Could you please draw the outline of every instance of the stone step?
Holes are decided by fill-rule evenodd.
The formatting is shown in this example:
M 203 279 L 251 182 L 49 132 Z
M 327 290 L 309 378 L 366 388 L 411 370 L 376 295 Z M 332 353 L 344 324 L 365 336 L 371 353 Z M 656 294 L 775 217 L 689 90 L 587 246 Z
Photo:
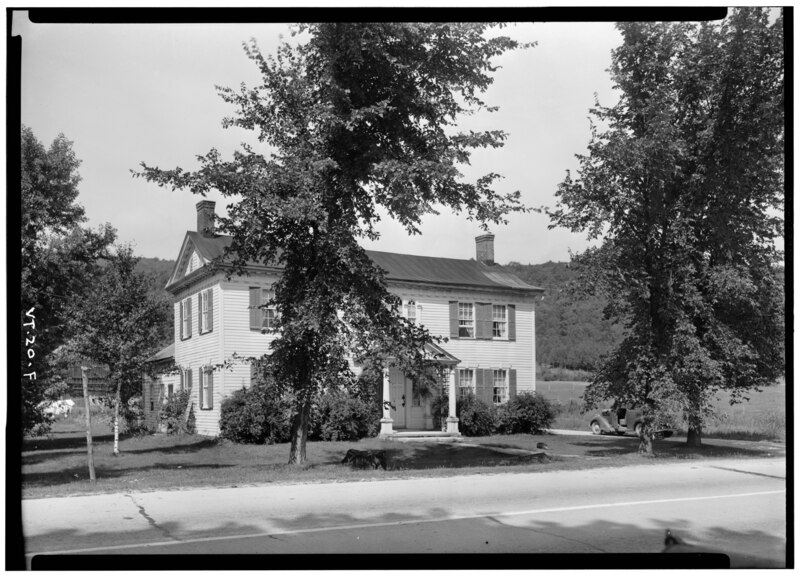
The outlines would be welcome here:
M 461 434 L 436 431 L 397 431 L 389 435 L 381 435 L 381 439 L 392 441 L 424 441 L 447 442 L 459 442 L 463 440 Z

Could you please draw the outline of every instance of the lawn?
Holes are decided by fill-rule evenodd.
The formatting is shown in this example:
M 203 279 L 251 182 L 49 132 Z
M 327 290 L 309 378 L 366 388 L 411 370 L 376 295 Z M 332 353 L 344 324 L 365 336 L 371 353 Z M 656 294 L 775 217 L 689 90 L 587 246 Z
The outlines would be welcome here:
M 300 468 L 287 465 L 289 445 L 239 445 L 200 436 L 169 436 L 161 434 L 121 438 L 119 458 L 112 455 L 112 437 L 107 425 L 98 422 L 94 430 L 94 454 L 97 482 L 94 486 L 88 481 L 85 435 L 77 418 L 58 421 L 49 437 L 25 439 L 22 456 L 22 479 L 23 497 L 32 498 L 111 492 L 237 486 L 270 483 L 298 483 L 332 481 L 356 481 L 456 475 L 467 473 L 534 472 L 643 464 L 699 457 L 760 457 L 782 454 L 785 446 L 763 442 L 708 442 L 701 448 L 689 449 L 679 440 L 657 441 L 658 458 L 642 458 L 636 453 L 638 442 L 632 437 L 525 435 L 467 438 L 461 443 L 388 442 L 377 439 L 368 439 L 356 442 L 309 442 L 307 450 L 309 463 Z M 339 462 L 349 448 L 386 450 L 388 470 L 353 470 Z M 548 450 L 537 449 L 537 442 L 546 442 Z
M 736 405 L 730 405 L 730 395 L 726 393 L 718 394 L 715 406 L 717 415 L 704 429 L 705 436 L 710 437 L 734 439 L 773 440 L 786 441 L 786 386 L 784 382 L 764 389 L 761 393 L 754 391 L 750 393 L 750 400 Z M 560 411 L 552 428 L 560 429 L 587 430 L 591 413 L 580 414 L 582 403 L 580 397 L 588 383 L 584 382 L 554 381 L 537 381 L 537 393 L 556 403 Z M 685 435 L 685 429 L 677 429 L 678 435 Z

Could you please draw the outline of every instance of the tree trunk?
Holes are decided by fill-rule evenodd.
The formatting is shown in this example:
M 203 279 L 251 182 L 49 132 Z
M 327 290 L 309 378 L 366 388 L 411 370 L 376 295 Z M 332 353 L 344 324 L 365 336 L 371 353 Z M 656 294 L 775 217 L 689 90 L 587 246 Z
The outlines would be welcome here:
M 310 400 L 306 398 L 298 399 L 296 412 L 292 418 L 291 437 L 291 443 L 289 464 L 302 465 L 306 460 L 306 445 L 311 404 Z
M 93 457 L 91 422 L 90 404 L 88 390 L 88 376 L 87 374 L 88 368 L 81 366 L 82 376 L 82 381 L 85 411 L 86 434 L 89 476 L 91 483 L 96 483 L 96 478 Z
M 653 441 L 652 434 L 649 428 L 645 427 L 641 432 L 638 453 L 643 456 L 650 457 L 654 456 L 653 447 Z
M 702 428 L 698 425 L 699 426 L 689 426 L 687 436 L 686 444 L 689 446 L 700 447 L 701 445 Z
M 120 392 L 120 388 L 118 385 L 116 393 L 114 404 L 114 412 L 113 427 L 114 431 L 113 454 L 115 456 L 119 456 L 119 410 L 121 393 Z

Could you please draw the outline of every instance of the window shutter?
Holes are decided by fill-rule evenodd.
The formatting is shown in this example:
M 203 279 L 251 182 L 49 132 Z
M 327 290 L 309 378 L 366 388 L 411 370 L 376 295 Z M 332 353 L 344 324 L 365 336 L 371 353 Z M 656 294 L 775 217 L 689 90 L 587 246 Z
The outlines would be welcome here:
M 249 292 L 250 328 L 256 330 L 260 331 L 262 326 L 262 310 L 258 307 L 261 303 L 261 287 L 251 287 Z
M 186 373 L 187 389 L 190 390 L 192 389 L 192 370 L 187 368 Z
M 202 319 L 203 313 L 203 307 L 202 302 L 203 292 L 198 292 L 198 333 L 200 334 L 204 333 L 204 328 Z
M 492 405 L 493 381 L 493 371 L 490 369 L 475 369 L 476 385 L 476 398 L 482 401 L 488 405 Z
M 179 301 L 179 310 L 180 322 L 179 320 L 180 328 L 180 337 L 182 341 L 185 337 L 184 330 L 184 304 L 182 300 L 180 303 Z
M 188 333 L 186 335 L 187 338 L 191 337 L 192 333 L 192 299 L 188 297 L 186 301 L 187 305 L 187 312 L 188 316 L 187 329 Z
M 207 290 L 208 306 L 208 324 L 206 327 L 206 331 L 209 332 L 213 331 L 214 321 L 214 307 L 213 292 L 212 288 Z
M 510 303 L 507 307 L 507 314 L 508 328 L 507 326 L 508 340 L 511 341 L 516 341 L 516 320 L 515 305 Z
M 517 391 L 517 369 L 510 369 L 508 373 L 508 400 L 512 399 L 516 397 Z
M 476 335 L 476 339 L 492 339 L 492 305 L 487 303 L 475 303 Z
M 250 384 L 252 385 L 256 382 L 257 372 L 257 368 L 255 363 L 251 361 L 250 366 Z
M 213 398 L 214 388 L 213 390 L 214 382 L 214 374 L 213 369 L 209 369 L 206 374 L 208 387 L 208 404 L 204 407 L 207 409 L 213 409 Z
M 458 302 L 456 301 L 449 301 L 450 313 L 450 337 L 457 339 L 459 335 L 459 325 Z
M 179 377 L 180 389 L 182 390 L 186 390 L 187 388 L 184 370 L 180 370 Z

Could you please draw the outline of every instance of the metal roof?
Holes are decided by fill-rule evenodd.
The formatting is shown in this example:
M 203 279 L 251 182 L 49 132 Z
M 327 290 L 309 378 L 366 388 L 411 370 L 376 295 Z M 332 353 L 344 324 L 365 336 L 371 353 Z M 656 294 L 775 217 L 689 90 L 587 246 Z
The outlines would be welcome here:
M 386 272 L 388 280 L 447 285 L 509 289 L 540 292 L 544 289 L 526 283 L 498 264 L 489 265 L 473 260 L 423 256 L 366 250 L 372 261 Z M 205 259 L 212 260 L 223 255 L 225 248 L 231 245 L 232 237 L 219 235 L 212 238 L 206 237 L 197 232 L 189 231 L 188 236 Z

